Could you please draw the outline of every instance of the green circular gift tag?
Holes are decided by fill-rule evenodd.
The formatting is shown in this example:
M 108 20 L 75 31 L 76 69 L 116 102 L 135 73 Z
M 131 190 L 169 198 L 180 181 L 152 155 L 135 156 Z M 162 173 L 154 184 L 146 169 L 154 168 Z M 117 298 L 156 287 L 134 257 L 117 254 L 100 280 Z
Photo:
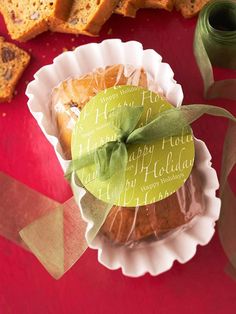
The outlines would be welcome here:
M 171 136 L 148 144 L 133 144 L 127 146 L 128 154 L 128 162 L 125 175 L 125 181 L 124 188 L 118 200 L 112 200 L 106 181 L 101 181 L 97 176 L 95 165 L 91 165 L 82 169 L 77 171 L 78 177 L 87 190 L 99 199 L 107 203 L 113 203 L 116 205 L 130 207 L 145 205 L 161 200 L 169 196 L 178 190 L 185 182 L 189 176 L 193 166 L 195 153 L 194 144 L 191 128 L 189 126 L 189 131 L 174 137 Z M 173 106 L 167 102 L 164 98 L 152 92 L 139 87 L 131 86 L 120 86 L 111 88 L 99 93 L 88 102 L 81 112 L 80 116 L 74 129 L 72 139 L 72 158 L 76 159 L 88 153 L 110 141 L 114 141 L 119 137 L 115 130 L 109 123 L 108 118 L 109 113 L 117 107 L 132 106 L 144 106 L 143 113 L 136 127 L 136 129 L 149 123 L 163 111 L 170 109 Z

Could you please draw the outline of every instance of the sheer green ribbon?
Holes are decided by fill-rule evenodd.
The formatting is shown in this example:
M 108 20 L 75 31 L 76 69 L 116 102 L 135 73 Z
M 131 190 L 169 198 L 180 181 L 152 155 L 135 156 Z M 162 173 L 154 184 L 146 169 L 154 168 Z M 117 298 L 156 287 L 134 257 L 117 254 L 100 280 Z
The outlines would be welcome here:
M 236 1 L 232 0 L 215 0 L 207 4 L 200 13 L 195 33 L 194 46 L 194 51 L 197 63 L 204 83 L 205 98 L 222 98 L 236 100 L 236 79 L 232 79 L 217 81 L 214 80 L 213 70 L 212 66 L 216 66 L 236 70 Z M 236 209 L 236 198 L 232 190 L 228 181 L 228 177 L 236 163 L 236 147 L 235 143 L 236 135 L 236 128 L 235 124 L 231 124 L 228 130 L 224 147 L 221 175 L 220 192 L 222 202 L 221 215 L 218 226 L 220 238 L 223 248 L 230 262 L 230 266 L 227 271 L 232 277 L 236 277 Z
M 232 277 L 236 279 L 236 197 L 231 188 L 228 178 L 236 163 L 236 124 L 231 123 L 229 127 L 226 135 L 226 139 L 224 145 L 221 176 L 220 185 L 220 195 L 222 203 L 220 218 L 218 226 L 219 235 L 221 242 L 223 248 L 229 261 L 228 268 L 227 266 L 226 271 Z
M 128 160 L 128 154 L 127 149 L 130 145 L 140 143 L 150 143 L 164 137 L 175 136 L 191 132 L 189 125 L 205 114 L 224 117 L 236 122 L 236 118 L 226 110 L 217 106 L 195 104 L 197 105 L 189 105 L 171 109 L 161 112 L 159 116 L 143 127 L 135 128 L 142 114 L 143 107 L 124 107 L 113 110 L 109 115 L 108 119 L 111 126 L 117 131 L 118 137 L 117 141 L 108 142 L 78 159 L 72 161 L 65 176 L 69 179 L 73 173 L 72 188 L 76 198 L 80 191 L 75 182 L 74 175 L 77 171 L 92 164 L 96 167 L 97 176 L 101 181 L 105 181 L 116 191 L 113 195 L 113 201 L 117 200 L 125 184 L 125 172 Z M 86 220 L 93 221 L 93 225 L 88 232 L 87 239 L 90 244 L 104 222 L 112 206 L 101 201 L 99 215 L 96 210 L 90 212 L 83 212 L 86 206 L 81 206 L 83 214 Z
M 214 80 L 214 78 L 212 66 L 222 67 L 232 69 L 236 69 L 236 1 L 232 0 L 214 0 L 207 4 L 200 13 L 195 33 L 194 48 L 194 52 L 199 69 L 203 79 L 206 98 L 223 98 L 236 100 L 236 79 L 232 79 L 217 81 Z

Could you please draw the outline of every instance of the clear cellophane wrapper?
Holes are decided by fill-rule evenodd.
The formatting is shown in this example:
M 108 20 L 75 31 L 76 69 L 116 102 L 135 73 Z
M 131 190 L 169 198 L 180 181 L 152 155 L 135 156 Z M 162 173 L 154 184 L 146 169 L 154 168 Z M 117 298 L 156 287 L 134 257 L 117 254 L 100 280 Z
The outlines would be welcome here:
M 138 244 L 142 241 L 155 241 L 163 239 L 169 236 L 178 228 L 186 228 L 186 226 L 194 217 L 203 213 L 204 209 L 204 199 L 202 198 L 201 181 L 197 170 L 193 169 L 192 173 L 187 181 L 177 192 L 163 200 L 146 206 L 127 207 L 113 206 L 100 232 L 115 245 L 125 245 L 131 247 Z M 125 85 L 139 86 L 154 91 L 165 98 L 166 96 L 162 88 L 156 83 L 148 78 L 146 71 L 142 68 L 136 68 L 130 65 L 123 65 L 119 64 L 109 66 L 105 68 L 99 68 L 78 78 L 71 78 L 64 81 L 57 87 L 53 90 L 52 95 L 51 109 L 53 118 L 56 122 L 58 131 L 58 137 L 63 148 L 65 158 L 71 160 L 71 140 L 73 129 L 80 114 L 80 110 L 98 93 L 110 87 Z
M 215 191 L 218 187 L 218 182 L 215 171 L 211 167 L 210 161 L 211 157 L 204 143 L 195 138 L 195 145 L 196 155 L 194 168 L 189 178 L 178 191 L 162 201 L 150 205 L 131 208 L 113 206 L 106 220 L 95 239 L 89 246 L 98 250 L 98 258 L 100 262 L 110 269 L 122 268 L 123 273 L 130 276 L 139 276 L 146 272 L 156 275 L 170 268 L 174 260 L 185 262 L 195 254 L 197 244 L 206 244 L 211 238 L 214 232 L 214 223 L 219 214 L 219 201 L 215 197 Z M 27 93 L 30 99 L 29 107 L 47 138 L 52 144 L 64 171 L 67 167 L 70 159 L 71 134 L 81 110 L 86 103 L 100 91 L 113 86 L 124 85 L 141 86 L 162 95 L 174 106 L 180 106 L 183 98 L 181 86 L 177 84 L 173 78 L 173 73 L 168 64 L 162 63 L 159 55 L 152 50 L 143 50 L 140 44 L 135 42 L 123 43 L 118 40 L 109 40 L 99 44 L 93 44 L 78 48 L 73 52 L 65 53 L 55 59 L 54 64 L 44 67 L 28 88 Z M 101 202 L 82 187 L 79 187 L 80 195 L 76 199 L 79 207 L 88 206 L 95 207 L 98 211 Z M 39 97 L 37 104 L 32 104 L 37 90 L 44 76 L 48 78 L 47 91 L 50 102 L 43 103 L 44 96 Z M 87 230 L 91 227 L 92 221 L 86 221 L 88 225 Z

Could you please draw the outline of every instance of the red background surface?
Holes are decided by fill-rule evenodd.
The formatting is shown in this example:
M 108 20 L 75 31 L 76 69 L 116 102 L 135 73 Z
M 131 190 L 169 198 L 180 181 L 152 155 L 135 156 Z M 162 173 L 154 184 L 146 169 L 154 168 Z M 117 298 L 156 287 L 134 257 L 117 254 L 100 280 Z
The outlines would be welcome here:
M 146 275 L 137 279 L 126 278 L 119 271 L 109 271 L 97 262 L 97 252 L 89 249 L 75 266 L 60 280 L 56 281 L 47 273 L 34 256 L 6 240 L 0 237 L 0 314 L 10 314 L 89 313 L 166 313 L 188 313 L 227 314 L 236 313 L 236 283 L 223 272 L 227 261 L 216 233 L 209 245 L 198 248 L 196 256 L 184 266 L 176 262 L 171 270 L 157 277 Z M 71 192 L 63 177 L 63 174 L 52 148 L 43 135 L 27 108 L 27 99 L 24 94 L 27 82 L 33 80 L 33 75 L 40 67 L 49 63 L 65 48 L 71 49 L 76 46 L 92 42 L 98 42 L 106 38 L 120 38 L 125 41 L 130 40 L 138 40 L 147 48 L 153 48 L 163 56 L 164 61 L 170 64 L 174 71 L 176 80 L 183 85 L 185 96 L 185 103 L 196 103 L 207 102 L 202 98 L 203 88 L 201 78 L 196 66 L 192 50 L 193 35 L 197 19 L 185 20 L 178 14 L 152 10 L 138 12 L 137 19 L 127 19 L 114 15 L 105 26 L 99 38 L 91 38 L 82 36 L 76 37 L 72 35 L 44 33 L 28 43 L 19 45 L 32 53 L 32 61 L 17 87 L 18 94 L 11 103 L 0 104 L 0 170 L 12 176 L 40 192 L 58 201 L 62 202 L 71 196 Z M 206 142 L 213 156 L 213 165 L 219 173 L 223 139 L 227 123 L 223 119 L 206 117 L 194 124 L 195 135 Z M 235 102 L 225 101 L 211 101 L 210 103 L 223 106 L 236 114 Z M 216 70 L 216 78 L 235 77 L 235 72 Z M 2 19 L 0 19 L 0 35 L 8 36 Z M 231 181 L 236 191 L 236 180 L 232 175 Z

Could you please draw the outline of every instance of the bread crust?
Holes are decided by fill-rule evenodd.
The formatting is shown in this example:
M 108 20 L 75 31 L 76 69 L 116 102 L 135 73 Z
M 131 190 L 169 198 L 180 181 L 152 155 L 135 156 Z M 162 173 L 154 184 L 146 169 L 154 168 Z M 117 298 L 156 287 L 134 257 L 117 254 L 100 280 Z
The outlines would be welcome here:
M 123 15 L 123 16 L 135 18 L 137 13 L 138 9 L 142 7 L 144 0 L 120 0 L 117 7 L 116 6 L 115 13 L 118 14 Z
M 146 8 L 163 9 L 168 11 L 172 11 L 172 10 L 174 6 L 174 0 L 144 0 L 142 8 Z
M 184 18 L 191 18 L 198 14 L 205 4 L 206 4 L 211 0 L 196 0 L 192 1 L 188 0 L 176 0 L 175 3 L 175 7 L 177 11 L 180 11 Z
M 174 4 L 173 0 L 121 0 L 118 5 L 115 11 L 115 13 L 120 14 L 127 17 L 135 17 L 137 12 L 140 8 L 147 8 L 164 9 L 168 11 L 172 11 Z

